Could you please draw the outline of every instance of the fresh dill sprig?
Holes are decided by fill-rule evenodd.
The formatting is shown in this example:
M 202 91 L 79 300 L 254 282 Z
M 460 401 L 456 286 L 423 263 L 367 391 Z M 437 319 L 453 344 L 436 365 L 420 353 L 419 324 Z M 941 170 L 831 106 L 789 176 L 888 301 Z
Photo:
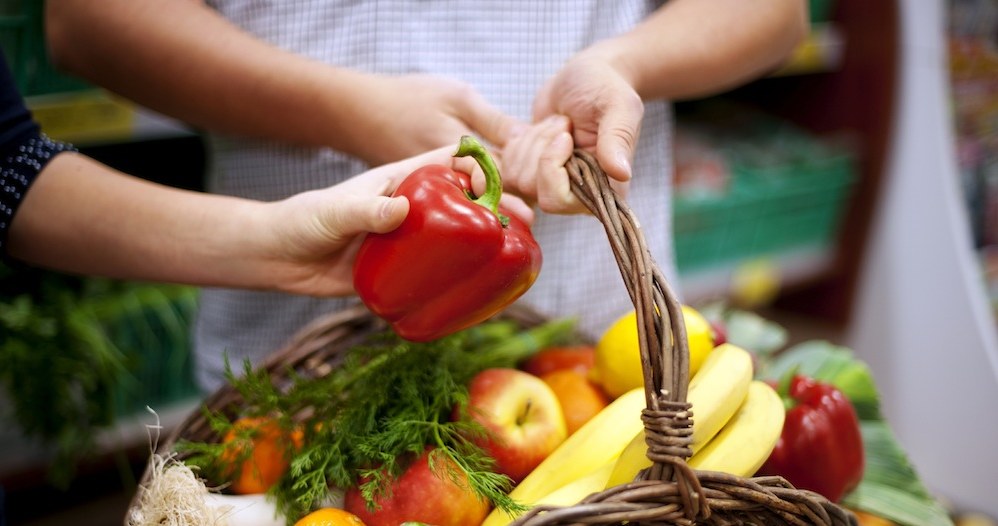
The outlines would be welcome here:
M 524 331 L 509 321 L 492 321 L 430 343 L 409 343 L 390 333 L 374 334 L 363 343 L 345 350 L 340 364 L 321 377 L 292 376 L 290 385 L 276 386 L 265 371 L 254 371 L 247 366 L 242 377 L 230 376 L 230 381 L 244 399 L 243 414 L 271 415 L 289 432 L 297 426 L 304 434 L 304 448 L 292 452 L 289 471 L 271 491 L 280 510 L 290 524 L 330 498 L 332 491 L 358 487 L 369 503 L 386 491 L 414 457 L 429 447 L 434 448 L 433 454 L 446 456 L 448 469 L 436 473 L 467 485 L 475 494 L 507 512 L 523 511 L 507 494 L 513 485 L 509 478 L 494 472 L 494 461 L 474 440 L 487 432 L 467 417 L 468 383 L 476 373 L 491 367 L 512 367 L 541 348 L 573 339 L 574 321 L 558 319 Z M 215 445 L 186 443 L 182 445 L 195 455 L 189 461 L 204 468 L 223 459 L 223 449 Z M 227 431 L 217 414 L 212 424 L 219 437 Z M 460 473 L 445 472 L 456 468 Z

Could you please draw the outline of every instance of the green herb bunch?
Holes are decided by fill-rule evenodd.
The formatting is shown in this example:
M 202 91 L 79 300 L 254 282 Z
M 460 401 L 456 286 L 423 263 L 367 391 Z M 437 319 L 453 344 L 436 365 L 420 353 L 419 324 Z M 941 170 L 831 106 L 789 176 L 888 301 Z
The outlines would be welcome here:
M 508 321 L 492 321 L 431 343 L 410 343 L 386 331 L 345 351 L 341 362 L 319 377 L 292 375 L 290 385 L 277 386 L 265 371 L 253 371 L 247 363 L 240 378 L 229 373 L 229 380 L 245 400 L 240 412 L 236 416 L 268 416 L 289 433 L 298 428 L 304 433 L 304 448 L 291 452 L 290 470 L 272 490 L 283 515 L 292 523 L 330 497 L 331 491 L 358 487 L 371 505 L 407 467 L 408 461 L 429 447 L 453 461 L 473 491 L 502 509 L 513 511 L 520 507 L 507 496 L 512 481 L 493 471 L 494 461 L 473 440 L 484 435 L 485 429 L 465 417 L 453 420 L 454 409 L 468 404 L 467 384 L 475 374 L 490 367 L 511 367 L 543 347 L 571 339 L 574 325 L 570 320 L 553 321 L 525 331 Z M 200 467 L 206 475 L 224 473 L 227 458 L 222 444 L 181 442 L 177 448 L 192 455 L 184 462 Z M 218 437 L 232 429 L 229 419 L 217 412 L 208 417 Z M 461 481 L 460 473 L 437 473 Z

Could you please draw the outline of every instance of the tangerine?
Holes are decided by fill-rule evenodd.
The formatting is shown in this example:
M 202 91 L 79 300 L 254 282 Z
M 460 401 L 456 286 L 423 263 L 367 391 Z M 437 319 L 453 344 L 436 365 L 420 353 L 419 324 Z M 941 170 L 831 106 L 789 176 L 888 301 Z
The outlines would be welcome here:
M 609 398 L 597 385 L 590 381 L 587 374 L 575 369 L 560 369 L 546 374 L 540 377 L 554 392 L 561 405 L 565 420 L 568 435 L 570 435 L 593 417 L 609 404 Z
M 321 508 L 310 513 L 296 522 L 294 526 L 365 526 L 363 521 L 355 515 L 341 509 L 333 508 Z
M 896 526 L 895 523 L 886 519 L 869 513 L 854 509 L 849 510 L 856 516 L 859 526 Z
M 230 491 L 239 494 L 249 494 L 264 493 L 280 479 L 288 468 L 292 451 L 302 448 L 303 438 L 301 430 L 295 430 L 290 437 L 290 443 L 286 432 L 272 419 L 261 417 L 242 417 L 238 418 L 222 440 L 226 447 L 221 459 L 232 467 L 228 472 L 231 480 Z

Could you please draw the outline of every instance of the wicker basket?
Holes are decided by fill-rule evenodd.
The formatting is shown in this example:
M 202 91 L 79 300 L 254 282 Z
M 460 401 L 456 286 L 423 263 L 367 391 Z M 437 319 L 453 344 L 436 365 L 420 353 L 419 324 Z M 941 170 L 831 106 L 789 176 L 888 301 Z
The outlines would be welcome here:
M 689 351 L 680 303 L 649 254 L 638 224 L 628 206 L 612 192 L 604 172 L 589 153 L 578 150 L 567 166 L 574 193 L 603 224 L 637 314 L 639 338 L 647 404 L 642 414 L 652 466 L 642 471 L 633 482 L 590 495 L 580 503 L 566 507 L 535 507 L 513 524 L 524 526 L 584 524 L 595 525 L 639 524 L 656 525 L 858 525 L 855 515 L 816 493 L 795 488 L 780 477 L 743 478 L 724 473 L 694 470 L 686 464 L 690 451 L 693 411 L 686 401 Z M 277 384 L 289 381 L 289 373 L 312 377 L 327 374 L 340 363 L 343 351 L 387 326 L 360 306 L 320 318 L 299 332 L 287 346 L 270 356 L 263 365 Z M 169 452 L 177 440 L 217 441 L 201 410 L 195 411 L 159 445 L 159 453 Z M 227 385 L 204 401 L 209 409 L 235 415 L 242 399 L 236 391 Z M 541 323 L 544 319 L 529 310 L 514 306 L 501 315 L 527 328 Z M 151 472 L 148 468 L 141 482 L 146 483 Z

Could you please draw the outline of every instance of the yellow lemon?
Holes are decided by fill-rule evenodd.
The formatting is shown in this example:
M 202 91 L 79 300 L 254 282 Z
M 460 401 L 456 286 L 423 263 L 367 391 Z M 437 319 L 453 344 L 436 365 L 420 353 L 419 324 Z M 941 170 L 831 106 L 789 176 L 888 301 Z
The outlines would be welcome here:
M 632 310 L 613 323 L 604 333 L 597 344 L 594 363 L 591 373 L 594 381 L 601 385 L 608 395 L 615 398 L 634 388 L 643 386 L 643 375 L 641 367 L 637 328 L 636 312 Z M 682 308 L 690 354 L 690 378 L 697 372 L 706 357 L 714 347 L 712 328 L 707 320 L 697 311 L 683 304 Z
M 778 295 L 780 288 L 780 281 L 778 270 L 771 260 L 765 259 L 759 259 L 740 264 L 733 272 L 731 278 L 731 295 L 736 304 L 749 309 L 756 308 L 770 304 Z
M 693 308 L 685 305 L 682 307 L 687 334 L 687 339 L 689 347 L 690 359 L 690 370 L 689 377 L 692 378 L 700 368 L 707 356 L 714 348 L 714 334 L 712 326 L 702 314 Z

